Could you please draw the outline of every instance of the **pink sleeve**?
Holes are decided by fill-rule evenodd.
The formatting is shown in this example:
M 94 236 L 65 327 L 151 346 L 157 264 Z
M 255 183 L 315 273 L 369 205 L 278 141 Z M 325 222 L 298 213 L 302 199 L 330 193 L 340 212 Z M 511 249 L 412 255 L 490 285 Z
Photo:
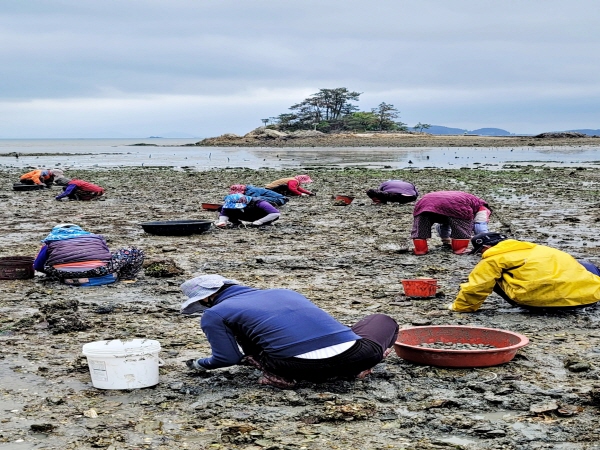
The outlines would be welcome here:
M 311 194 L 311 192 L 307 190 L 302 188 L 297 180 L 290 180 L 288 183 L 288 189 L 293 193 L 297 195 L 301 195 L 303 193 L 307 194 Z

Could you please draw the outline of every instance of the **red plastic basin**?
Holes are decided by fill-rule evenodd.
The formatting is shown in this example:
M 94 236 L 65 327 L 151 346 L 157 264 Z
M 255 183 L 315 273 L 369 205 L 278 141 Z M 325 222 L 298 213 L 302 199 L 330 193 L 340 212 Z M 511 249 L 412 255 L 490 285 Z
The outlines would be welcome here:
M 204 210 L 213 211 L 217 211 L 222 205 L 223 204 L 207 203 L 202 203 L 201 205 Z
M 335 198 L 336 201 L 340 201 L 344 202 L 347 205 L 351 204 L 354 199 L 354 197 L 353 196 L 341 195 L 337 195 Z
M 440 326 L 425 326 L 400 329 L 394 348 L 397 355 L 405 360 L 420 364 L 442 367 L 457 368 L 488 367 L 505 363 L 513 359 L 518 349 L 527 345 L 530 341 L 526 336 L 506 330 L 480 327 L 466 326 L 444 325 Z M 418 347 L 422 343 L 434 343 L 443 342 L 478 344 L 486 344 L 498 347 L 493 349 L 469 350 L 437 349 Z

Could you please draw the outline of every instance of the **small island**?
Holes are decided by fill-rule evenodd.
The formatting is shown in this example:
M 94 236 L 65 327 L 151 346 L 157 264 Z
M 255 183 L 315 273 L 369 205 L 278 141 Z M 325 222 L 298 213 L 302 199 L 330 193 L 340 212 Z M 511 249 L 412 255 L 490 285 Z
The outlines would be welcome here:
M 470 135 L 434 135 L 426 132 L 432 125 L 420 122 L 411 127 L 399 120 L 400 114 L 394 105 L 382 102 L 370 111 L 359 111 L 358 107 L 351 102 L 358 100 L 361 93 L 349 91 L 346 87 L 334 89 L 323 89 L 297 104 L 290 106 L 290 112 L 266 119 L 261 119 L 263 125 L 241 136 L 233 133 L 227 133 L 220 136 L 207 138 L 197 142 L 194 146 L 213 147 L 329 147 L 513 147 L 536 146 L 598 146 L 600 136 L 593 136 L 576 132 L 548 132 L 533 136 L 515 135 L 492 136 Z

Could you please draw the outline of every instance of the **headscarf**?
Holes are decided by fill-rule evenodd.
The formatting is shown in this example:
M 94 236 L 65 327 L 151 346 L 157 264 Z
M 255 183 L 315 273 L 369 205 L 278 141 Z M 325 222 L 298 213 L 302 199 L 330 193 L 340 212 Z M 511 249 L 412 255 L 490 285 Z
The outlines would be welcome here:
M 68 184 L 71 180 L 65 177 L 59 177 L 54 180 L 54 183 L 57 185 L 63 186 L 67 186 Z
M 246 196 L 242 194 L 229 194 L 224 199 L 223 209 L 241 209 L 246 207 L 248 203 L 252 200 L 252 197 Z
M 230 187 L 230 194 L 244 194 L 246 189 L 246 185 L 240 184 L 236 184 L 231 186 Z
M 64 176 L 64 172 L 62 170 L 58 169 L 53 169 L 49 171 L 51 172 L 50 174 L 54 176 L 56 178 L 60 178 Z
M 43 243 L 46 243 L 85 236 L 89 236 L 93 234 L 84 230 L 80 227 L 74 224 L 59 224 L 53 228 L 47 237 L 42 240 Z
M 309 175 L 297 175 L 293 177 L 300 183 L 303 184 L 312 183 L 313 181 L 310 177 Z

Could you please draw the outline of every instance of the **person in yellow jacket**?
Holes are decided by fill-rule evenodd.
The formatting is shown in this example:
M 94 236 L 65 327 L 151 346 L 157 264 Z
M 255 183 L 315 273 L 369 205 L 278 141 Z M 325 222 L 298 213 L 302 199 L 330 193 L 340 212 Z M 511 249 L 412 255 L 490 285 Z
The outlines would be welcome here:
M 448 308 L 458 312 L 472 312 L 477 310 L 491 293 L 495 292 L 510 304 L 530 309 L 570 309 L 588 306 L 600 301 L 600 272 L 597 267 L 586 261 L 580 262 L 565 252 L 549 247 L 528 242 L 511 239 L 502 234 L 490 232 L 478 234 L 472 238 L 473 253 L 482 253 L 482 259 L 471 272 L 467 283 L 463 283 L 455 300 Z

